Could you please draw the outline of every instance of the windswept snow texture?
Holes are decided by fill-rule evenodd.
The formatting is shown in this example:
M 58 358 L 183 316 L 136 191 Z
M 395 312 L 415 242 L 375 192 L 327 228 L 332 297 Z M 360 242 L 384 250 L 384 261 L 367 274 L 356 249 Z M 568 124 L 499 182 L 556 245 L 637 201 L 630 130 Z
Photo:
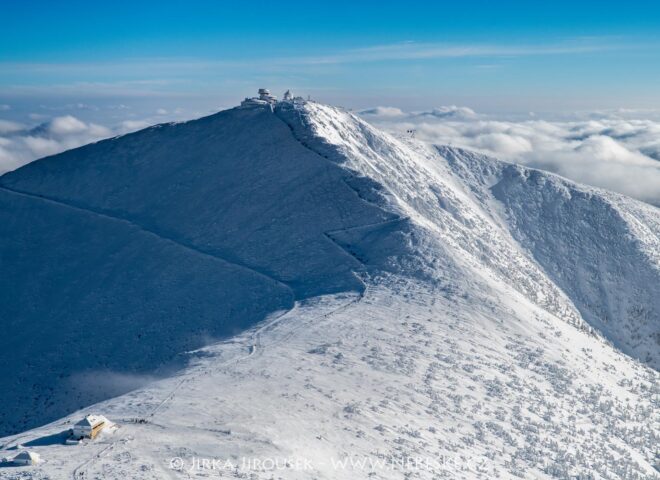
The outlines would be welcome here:
M 314 135 L 302 133 L 301 138 L 328 157 L 336 159 L 352 170 L 377 181 L 390 196 L 390 203 L 400 215 L 408 218 L 434 238 L 460 251 L 468 263 L 506 283 L 543 308 L 574 325 L 594 328 L 625 352 L 660 369 L 660 214 L 658 208 L 612 193 L 576 184 L 553 174 L 496 161 L 482 155 L 446 147 L 434 148 L 406 139 L 399 140 L 375 129 L 354 115 L 324 105 L 313 105 L 298 114 Z M 424 255 L 430 262 L 435 254 L 431 251 Z
M 0 468 L 0 477 L 137 479 L 230 477 L 260 479 L 475 478 L 658 478 L 655 454 L 660 428 L 655 413 L 659 381 L 660 215 L 658 209 L 627 198 L 573 183 L 551 174 L 507 164 L 462 150 L 432 146 L 382 133 L 348 112 L 321 104 L 281 102 L 275 106 L 235 109 L 185 124 L 163 125 L 47 158 L 0 178 L 2 317 L 7 318 L 0 371 L 13 382 L 10 391 L 0 391 L 4 432 L 14 432 L 116 392 L 81 393 L 74 380 L 89 381 L 89 370 L 118 381 L 149 375 L 184 350 L 240 330 L 246 331 L 184 356 L 190 362 L 175 374 L 42 427 L 0 440 L 0 456 L 7 456 L 21 444 L 32 445 L 48 462 L 36 467 Z M 84 412 L 102 413 L 121 426 L 93 442 L 71 448 L 53 440 Z M 219 461 L 215 468 L 191 465 L 195 458 Z M 278 461 L 274 469 L 255 462 Z

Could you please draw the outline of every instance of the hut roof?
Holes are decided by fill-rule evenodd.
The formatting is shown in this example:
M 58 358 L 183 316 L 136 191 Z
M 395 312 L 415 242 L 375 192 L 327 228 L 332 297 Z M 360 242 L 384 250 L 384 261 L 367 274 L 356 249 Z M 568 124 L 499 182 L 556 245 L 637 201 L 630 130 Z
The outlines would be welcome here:
M 93 427 L 100 423 L 107 422 L 107 420 L 104 416 L 100 415 L 86 415 L 83 419 L 76 423 L 77 426 L 86 426 Z
M 24 461 L 37 462 L 40 460 L 40 456 L 36 452 L 28 451 L 23 451 L 14 457 L 14 461 L 21 460 L 19 461 Z

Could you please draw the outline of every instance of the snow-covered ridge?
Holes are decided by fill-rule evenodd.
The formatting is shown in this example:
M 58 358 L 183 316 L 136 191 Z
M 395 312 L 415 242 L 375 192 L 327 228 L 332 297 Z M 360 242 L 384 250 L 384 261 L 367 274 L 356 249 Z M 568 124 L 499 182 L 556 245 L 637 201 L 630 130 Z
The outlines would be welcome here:
M 622 350 L 658 368 L 660 364 L 660 233 L 658 208 L 620 195 L 576 184 L 553 174 L 497 161 L 468 151 L 446 147 L 435 148 L 407 138 L 397 138 L 377 130 L 353 114 L 330 106 L 308 103 L 296 109 L 299 122 L 309 130 L 301 129 L 301 138 L 320 153 L 382 186 L 390 209 L 426 231 L 437 241 L 462 253 L 478 276 L 485 270 L 558 317 L 582 328 L 594 327 Z
M 238 463 L 227 475 L 257 478 L 373 478 L 373 470 L 338 464 L 343 459 L 385 459 L 395 466 L 403 458 L 450 459 L 450 464 L 430 464 L 409 474 L 422 478 L 555 478 L 657 478 L 653 465 L 658 426 L 652 415 L 659 374 L 632 356 L 657 367 L 659 210 L 623 197 L 577 185 L 553 175 L 500 162 L 462 150 L 431 146 L 382 133 L 345 110 L 299 100 L 250 104 L 191 122 L 164 125 L 46 158 L 0 178 L 0 257 L 2 264 L 0 315 L 8 320 L 0 348 L 0 372 L 13 388 L 0 390 L 0 429 L 11 433 L 64 416 L 48 425 L 0 440 L 3 457 L 24 445 L 36 449 L 45 461 L 40 466 L 0 470 L 0 476 L 138 478 L 207 477 L 218 472 L 172 469 L 172 459 L 214 458 Z M 100 412 L 119 425 L 117 431 L 79 448 L 53 441 L 85 412 Z M 289 464 L 277 471 L 239 464 L 243 458 L 308 459 L 311 470 L 297 470 Z M 374 475 L 401 479 L 402 471 L 383 467 Z M 128 390 L 132 391 L 66 417 L 77 409 Z
M 0 177 L 2 274 L 0 282 L 2 318 L 9 318 L 0 348 L 7 360 L 0 363 L 0 374 L 15 380 L 15 388 L 0 390 L 0 404 L 16 406 L 0 412 L 0 432 L 29 427 L 123 390 L 154 374 L 154 369 L 177 360 L 177 354 L 252 326 L 274 312 L 291 308 L 294 300 L 339 291 L 361 291 L 364 284 L 353 274 L 361 265 L 324 234 L 350 226 L 387 221 L 392 215 L 359 198 L 345 181 L 346 171 L 314 154 L 294 140 L 287 126 L 267 109 L 234 109 L 192 122 L 162 125 L 46 158 Z M 91 390 L 83 380 L 98 377 Z

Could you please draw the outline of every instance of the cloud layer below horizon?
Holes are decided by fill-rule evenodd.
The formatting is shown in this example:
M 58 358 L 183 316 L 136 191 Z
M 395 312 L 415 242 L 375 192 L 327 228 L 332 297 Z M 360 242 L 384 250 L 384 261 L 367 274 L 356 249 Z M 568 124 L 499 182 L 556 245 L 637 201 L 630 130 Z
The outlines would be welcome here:
M 127 119 L 110 126 L 106 126 L 83 120 L 71 114 L 42 118 L 40 114 L 37 118 L 40 123 L 29 125 L 0 118 L 0 175 L 20 167 L 37 159 L 52 155 L 93 142 L 138 130 L 157 123 L 153 118 L 141 120 Z
M 429 110 L 416 112 L 405 112 L 395 107 L 378 107 L 361 111 L 360 115 L 368 121 L 386 130 L 401 133 L 414 128 L 418 139 L 437 144 L 446 144 L 476 150 L 498 158 L 554 172 L 575 181 L 611 190 L 660 206 L 660 112 L 636 111 L 595 112 L 573 115 L 570 119 L 550 120 L 539 119 L 532 115 L 522 119 L 504 119 L 480 114 L 467 107 L 443 106 Z M 127 133 L 170 118 L 160 108 L 155 116 L 142 119 L 130 117 L 113 121 L 111 126 L 84 120 L 70 114 L 35 119 L 34 126 L 0 118 L 0 174 L 17 168 L 36 159 L 116 135 Z
M 361 116 L 373 124 L 390 131 L 403 133 L 413 128 L 418 139 L 436 144 L 444 144 L 471 149 L 505 160 L 553 172 L 578 182 L 618 192 L 660 206 L 660 120 L 655 112 L 615 111 L 574 115 L 574 119 L 552 120 L 536 119 L 532 114 L 529 119 L 504 120 L 481 115 L 466 107 L 446 106 L 427 111 L 409 113 L 393 107 L 378 107 L 360 112 Z

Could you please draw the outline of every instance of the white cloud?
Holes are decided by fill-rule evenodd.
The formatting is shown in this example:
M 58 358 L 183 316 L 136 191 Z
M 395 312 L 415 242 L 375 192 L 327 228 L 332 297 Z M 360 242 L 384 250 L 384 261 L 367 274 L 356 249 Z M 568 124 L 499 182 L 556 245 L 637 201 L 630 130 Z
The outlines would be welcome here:
M 135 107 L 120 103 L 97 106 L 88 103 L 72 102 L 65 105 L 40 105 L 39 110 L 20 115 L 20 119 L 26 122 L 21 123 L 0 118 L 0 175 L 42 157 L 55 154 L 109 137 L 130 133 L 166 121 L 174 121 L 188 119 L 191 114 L 180 107 L 164 108 L 149 107 L 136 112 Z M 89 119 L 101 119 L 98 124 Z
M 332 54 L 313 57 L 286 58 L 272 59 L 270 61 L 277 64 L 307 64 L 311 65 L 338 64 L 365 62 L 413 60 L 428 60 L 446 58 L 482 57 L 488 58 L 524 56 L 572 55 L 595 52 L 614 50 L 624 48 L 619 44 L 610 44 L 606 38 L 593 38 L 587 39 L 569 40 L 557 43 L 541 44 L 466 44 L 405 42 L 350 49 Z M 490 69 L 494 65 L 484 65 Z
M 417 115 L 421 117 L 450 118 L 463 119 L 473 119 L 478 117 L 475 111 L 467 107 L 460 107 L 454 105 L 450 106 L 443 106 L 435 108 L 430 111 L 419 112 Z
M 535 116 L 525 120 L 502 120 L 478 114 L 467 108 L 451 106 L 434 109 L 427 112 L 413 112 L 393 117 L 385 115 L 365 115 L 366 119 L 385 129 L 401 133 L 414 128 L 417 138 L 437 144 L 448 144 L 475 150 L 506 160 L 551 171 L 576 181 L 613 190 L 660 206 L 660 119 L 652 112 L 621 110 L 606 112 L 583 112 L 569 120 L 556 121 L 540 120 Z
M 401 109 L 393 107 L 384 107 L 380 106 L 362 111 L 361 110 L 360 115 L 375 117 L 400 117 L 406 115 Z
M 513 156 L 531 152 L 533 148 L 531 142 L 523 136 L 497 132 L 499 133 L 490 133 L 479 135 L 475 140 L 475 146 L 481 149 L 485 150 L 501 152 L 507 156 Z
M 16 122 L 5 120 L 0 119 L 0 135 L 8 134 L 20 131 L 24 129 L 24 125 Z
M 396 107 L 381 106 L 360 112 L 367 120 L 387 130 L 402 132 L 415 128 L 417 138 L 437 144 L 448 144 L 476 150 L 503 159 L 555 172 L 573 180 L 617 191 L 660 206 L 660 116 L 657 112 L 624 110 L 591 112 L 581 112 L 572 118 L 552 121 L 539 119 L 536 115 L 520 120 L 504 120 L 477 113 L 467 107 L 447 106 L 407 113 Z M 0 119 L 0 174 L 36 159 L 115 135 L 129 133 L 156 123 L 158 116 L 145 119 L 125 119 L 111 128 L 84 121 L 70 114 L 54 118 L 31 129 L 24 124 Z
M 85 123 L 70 115 L 55 118 L 48 124 L 48 128 L 54 135 L 64 135 L 83 132 L 87 127 Z
M 118 133 L 124 134 L 139 130 L 147 127 L 153 124 L 149 122 L 144 120 L 125 120 L 119 125 L 118 129 Z
M 105 90 L 112 88 L 140 88 L 135 93 L 142 95 L 146 92 L 141 87 L 157 87 L 180 82 L 180 72 L 185 71 L 191 74 L 202 72 L 225 73 L 230 69 L 242 70 L 247 69 L 252 70 L 257 64 L 261 69 L 356 64 L 389 61 L 431 61 L 439 59 L 474 58 L 481 62 L 475 66 L 481 69 L 500 68 L 499 64 L 486 62 L 482 60 L 504 58 L 578 55 L 596 52 L 643 49 L 656 44 L 623 42 L 616 37 L 593 37 L 567 38 L 548 43 L 522 42 L 461 43 L 439 42 L 416 42 L 412 41 L 338 49 L 317 55 L 281 56 L 265 56 L 259 53 L 247 54 L 238 59 L 231 59 L 163 57 L 111 62 L 76 62 L 54 63 L 24 62 L 0 62 L 0 74 L 42 75 L 63 74 L 78 78 L 90 75 L 108 77 L 119 71 L 132 73 L 139 78 L 110 82 L 79 82 L 74 85 L 67 85 L 76 93 L 82 89 L 97 88 Z M 42 90 L 30 85 L 22 85 L 21 92 L 33 92 Z M 47 89 L 62 88 L 50 84 Z
M 54 154 L 62 151 L 62 144 L 58 141 L 53 139 L 33 136 L 28 136 L 20 138 L 24 145 L 28 148 L 30 153 L 37 157 L 41 157 Z
M 19 123 L 0 120 L 0 174 L 18 167 L 35 159 L 54 154 L 114 135 L 114 131 L 106 127 L 92 123 L 88 123 L 69 115 L 54 118 L 31 129 Z

